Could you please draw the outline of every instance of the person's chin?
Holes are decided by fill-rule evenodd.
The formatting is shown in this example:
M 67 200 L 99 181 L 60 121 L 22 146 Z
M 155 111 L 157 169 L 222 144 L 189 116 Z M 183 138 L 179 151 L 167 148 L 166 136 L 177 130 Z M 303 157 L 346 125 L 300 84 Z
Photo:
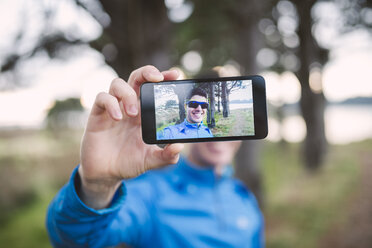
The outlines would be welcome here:
M 229 163 L 224 156 L 207 156 L 209 157 L 205 157 L 206 163 L 207 164 L 213 166 L 219 165 L 221 164 L 225 164 Z
M 192 122 L 195 123 L 200 124 L 202 120 L 202 118 L 198 119 L 192 119 Z

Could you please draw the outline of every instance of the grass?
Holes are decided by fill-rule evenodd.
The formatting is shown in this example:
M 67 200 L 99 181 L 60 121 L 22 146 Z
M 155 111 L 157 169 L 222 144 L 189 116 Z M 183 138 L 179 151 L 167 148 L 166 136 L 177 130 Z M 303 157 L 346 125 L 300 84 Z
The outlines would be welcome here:
M 318 173 L 308 173 L 300 163 L 300 144 L 289 144 L 281 146 L 277 143 L 265 142 L 260 156 L 261 160 L 265 194 L 266 243 L 268 248 L 316 247 L 319 241 L 333 223 L 343 221 L 350 196 L 354 193 L 360 174 L 360 165 L 359 156 L 362 151 L 372 151 L 372 140 L 343 146 L 331 146 L 325 164 Z M 0 227 L 0 244 L 4 244 L 8 247 L 50 247 L 44 225 L 47 206 L 61 185 L 67 181 L 72 169 L 78 163 L 79 143 L 82 131 L 53 134 L 46 132 L 34 132 L 9 134 L 5 137 L 0 132 L 0 175 L 2 175 L 2 193 L 9 190 L 9 194 L 0 195 L 0 202 L 8 201 L 7 196 L 18 194 L 23 190 L 12 187 L 17 184 L 31 192 L 27 200 L 15 199 L 10 205 L 1 207 L 0 219 L 3 223 Z
M 216 127 L 212 129 L 212 132 L 215 137 L 228 136 L 254 135 L 254 130 L 253 121 L 253 112 L 249 110 L 243 109 L 239 109 L 235 110 L 231 110 L 228 118 L 224 118 L 221 113 L 215 112 Z
M 40 131 L 20 131 L 0 133 L 0 185 L 1 189 L 0 196 L 0 221 L 3 223 L 0 226 L 0 244 L 5 244 L 9 247 L 17 248 L 26 247 L 52 247 L 50 246 L 45 227 L 45 217 L 47 206 L 57 191 L 67 180 L 72 170 L 79 163 L 79 145 L 82 133 L 82 130 L 74 131 L 69 130 L 56 132 Z
M 267 247 L 277 248 L 302 247 L 317 247 L 319 241 L 335 222 L 343 222 L 346 215 L 347 207 L 350 196 L 355 190 L 360 174 L 360 163 L 358 157 L 361 151 L 372 147 L 371 140 L 366 142 L 344 146 L 332 146 L 327 160 L 319 172 L 310 173 L 301 166 L 300 155 L 300 145 L 290 144 L 281 148 L 273 144 L 267 143 L 262 158 L 266 197 L 265 214 L 267 229 Z
M 43 194 L 39 195 L 31 202 L 24 206 L 18 208 L 12 212 L 12 218 L 0 227 L 0 244 L 7 244 L 7 247 L 17 248 L 32 247 L 36 247 L 40 248 L 47 247 L 51 247 L 47 234 L 45 227 L 45 220 L 46 210 L 49 203 L 55 193 L 54 191 L 51 191 L 47 194 Z
M 226 134 L 228 134 L 231 127 L 233 123 L 233 117 L 229 118 L 223 118 L 222 112 L 218 113 L 219 112 L 215 112 L 215 116 L 216 126 L 211 130 L 215 138 L 216 137 L 226 136 Z

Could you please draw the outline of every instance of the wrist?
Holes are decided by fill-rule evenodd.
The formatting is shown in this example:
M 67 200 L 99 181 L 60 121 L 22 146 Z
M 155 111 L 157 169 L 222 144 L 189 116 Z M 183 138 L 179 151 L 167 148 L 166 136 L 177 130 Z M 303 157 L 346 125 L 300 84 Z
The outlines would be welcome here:
M 101 192 L 104 193 L 113 190 L 117 189 L 120 184 L 122 180 L 121 178 L 116 178 L 108 176 L 104 176 L 103 173 L 100 173 L 96 171 L 95 170 L 93 174 L 89 169 L 87 170 L 81 163 L 78 169 L 78 170 L 78 172 L 82 186 L 87 189 L 88 189 L 97 193 Z
M 100 209 L 108 207 L 112 200 L 115 193 L 120 186 L 122 181 L 118 179 L 96 178 L 89 178 L 85 176 L 81 165 L 78 170 L 79 183 L 76 186 L 76 190 L 79 196 L 84 203 L 90 207 L 96 209 Z

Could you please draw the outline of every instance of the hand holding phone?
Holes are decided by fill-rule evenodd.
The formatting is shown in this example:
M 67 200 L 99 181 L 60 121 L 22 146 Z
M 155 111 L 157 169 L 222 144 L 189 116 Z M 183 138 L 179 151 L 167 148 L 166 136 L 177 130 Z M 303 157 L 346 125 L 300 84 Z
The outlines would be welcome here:
M 156 146 L 144 144 L 141 137 L 141 129 L 139 107 L 139 88 L 142 83 L 146 81 L 174 80 L 178 77 L 178 73 L 174 71 L 167 71 L 160 73 L 154 66 L 147 66 L 138 69 L 131 74 L 127 83 L 121 79 L 116 79 L 112 82 L 108 93 L 102 93 L 98 94 L 95 101 L 88 119 L 81 146 L 81 152 L 79 172 L 82 188 L 82 199 L 90 206 L 97 208 L 104 207 L 107 202 L 110 202 L 112 196 L 122 179 L 135 177 L 143 173 L 147 170 L 178 162 L 178 155 L 182 148 L 182 145 L 176 144 L 168 146 L 163 149 Z
M 142 134 L 144 142 L 150 144 L 184 143 L 188 142 L 219 141 L 253 139 L 261 139 L 267 137 L 267 119 L 265 85 L 264 79 L 260 76 L 245 76 L 238 77 L 167 81 L 156 83 L 146 82 L 141 87 L 141 104 Z

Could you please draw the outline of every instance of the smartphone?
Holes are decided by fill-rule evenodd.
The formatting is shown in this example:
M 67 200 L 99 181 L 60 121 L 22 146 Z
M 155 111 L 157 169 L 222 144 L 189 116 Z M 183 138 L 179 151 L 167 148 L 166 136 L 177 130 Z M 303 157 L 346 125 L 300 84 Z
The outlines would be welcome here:
M 262 76 L 250 76 L 230 77 L 207 79 L 196 79 L 165 81 L 156 83 L 146 82 L 141 86 L 140 98 L 141 106 L 141 124 L 143 141 L 148 144 L 188 143 L 193 142 L 238 140 L 255 139 L 264 139 L 268 133 L 265 82 Z

